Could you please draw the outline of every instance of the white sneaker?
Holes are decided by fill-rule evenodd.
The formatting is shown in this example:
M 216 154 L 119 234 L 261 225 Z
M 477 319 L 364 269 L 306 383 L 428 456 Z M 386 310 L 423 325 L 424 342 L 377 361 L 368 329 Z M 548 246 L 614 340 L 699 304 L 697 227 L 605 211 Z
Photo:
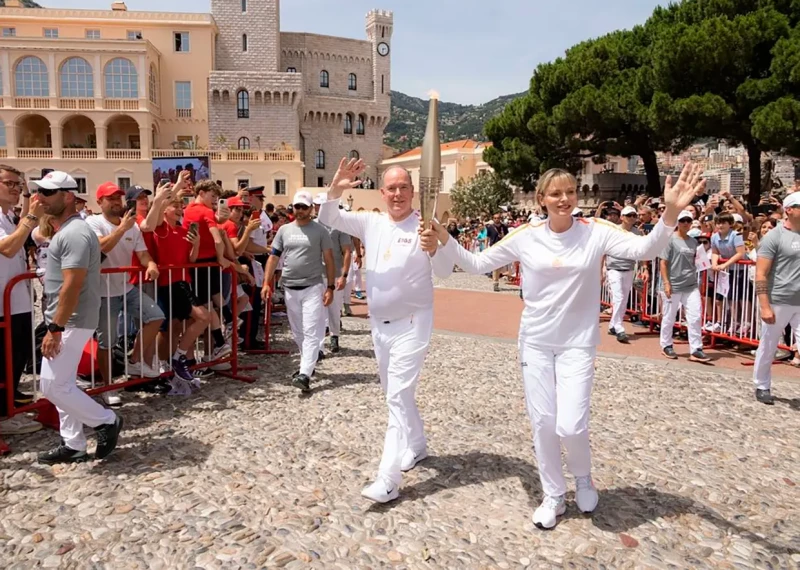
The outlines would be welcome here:
M 414 468 L 417 464 L 428 456 L 426 449 L 418 453 L 409 448 L 403 453 L 401 461 L 401 471 L 406 472 Z
M 550 529 L 555 527 L 557 518 L 565 513 L 566 509 L 564 496 L 552 497 L 545 494 L 542 504 L 537 508 L 532 517 L 532 520 L 536 527 L 543 529 Z
M 43 427 L 41 423 L 32 420 L 21 414 L 0 422 L 0 435 L 21 435 L 33 433 L 42 429 Z
M 398 486 L 383 477 L 379 476 L 375 482 L 362 490 L 362 496 L 375 502 L 382 503 L 386 503 L 394 500 L 399 497 L 399 491 Z
M 211 361 L 215 361 L 226 357 L 230 355 L 232 351 L 231 345 L 227 343 L 222 346 L 215 348 L 211 356 Z
M 113 407 L 117 407 L 122 405 L 122 401 L 120 396 L 118 392 L 114 391 L 102 392 L 102 399 L 108 406 Z
M 582 513 L 590 513 L 594 511 L 597 506 L 599 498 L 598 493 L 593 483 L 591 476 L 585 476 L 583 477 L 576 477 L 576 493 L 575 498 L 577 506 Z
M 140 378 L 156 378 L 160 376 L 160 373 L 152 368 L 152 367 L 141 361 L 134 363 L 128 361 L 128 376 Z

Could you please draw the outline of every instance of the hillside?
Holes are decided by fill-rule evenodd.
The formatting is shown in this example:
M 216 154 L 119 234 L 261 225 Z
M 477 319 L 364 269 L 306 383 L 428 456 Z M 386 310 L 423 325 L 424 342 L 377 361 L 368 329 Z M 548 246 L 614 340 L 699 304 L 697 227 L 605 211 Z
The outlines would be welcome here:
M 522 93 L 499 97 L 481 105 L 462 105 L 454 103 L 440 102 L 439 110 L 442 142 L 471 138 L 477 140 L 484 140 L 483 127 L 487 120 L 499 114 L 507 103 L 522 95 Z M 391 119 L 384 134 L 384 143 L 398 150 L 407 150 L 421 145 L 428 113 L 428 101 L 392 90 L 391 95 L 392 102 Z

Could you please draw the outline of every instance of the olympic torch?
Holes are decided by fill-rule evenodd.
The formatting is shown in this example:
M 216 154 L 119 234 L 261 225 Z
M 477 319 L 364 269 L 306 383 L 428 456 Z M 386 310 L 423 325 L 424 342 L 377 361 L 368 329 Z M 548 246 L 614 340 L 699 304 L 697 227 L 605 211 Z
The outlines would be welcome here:
M 439 95 L 431 91 L 430 96 L 429 111 L 425 133 L 423 141 L 419 180 L 420 208 L 421 217 L 427 228 L 435 215 L 438 195 L 441 189 L 442 182 L 441 175 L 441 151 L 439 135 L 439 120 L 438 113 Z

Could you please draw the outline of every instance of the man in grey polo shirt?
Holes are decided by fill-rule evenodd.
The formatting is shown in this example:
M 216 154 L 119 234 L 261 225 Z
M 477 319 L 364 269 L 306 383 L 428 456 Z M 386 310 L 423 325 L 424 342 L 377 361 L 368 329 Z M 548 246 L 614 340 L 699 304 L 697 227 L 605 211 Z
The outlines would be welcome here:
M 339 337 L 341 329 L 341 312 L 344 301 L 344 290 L 348 276 L 348 271 L 351 265 L 353 247 L 351 237 L 345 233 L 327 226 L 318 221 L 323 227 L 329 231 L 332 243 L 336 279 L 333 302 L 327 307 L 326 322 L 330 332 L 330 353 L 339 353 Z M 316 213 L 318 214 L 320 205 L 327 202 L 327 193 L 319 193 L 314 200 Z M 319 351 L 323 351 L 324 339 Z
M 98 238 L 76 210 L 77 182 L 64 172 L 53 171 L 36 183 L 39 198 L 46 213 L 52 215 L 58 229 L 48 248 L 48 261 L 44 279 L 44 293 L 47 303 L 43 313 L 49 329 L 42 343 L 41 387 L 43 395 L 55 405 L 59 413 L 61 444 L 53 449 L 38 455 L 39 462 L 48 464 L 86 461 L 89 457 L 86 452 L 87 444 L 83 429 L 84 424 L 94 428 L 97 435 L 96 459 L 102 459 L 114 451 L 123 423 L 121 417 L 101 406 L 76 386 L 77 369 L 85 347 L 98 325 L 101 299 L 101 278 L 100 274 L 101 250 Z
M 702 303 L 695 260 L 699 245 L 696 239 L 688 235 L 694 215 L 689 210 L 681 212 L 678 217 L 678 230 L 672 235 L 669 245 L 660 257 L 660 271 L 662 279 L 662 318 L 660 336 L 660 342 L 664 356 L 671 359 L 678 359 L 673 347 L 673 329 L 678 311 L 683 307 L 687 324 L 690 349 L 689 361 L 707 363 L 711 359 L 703 352 L 701 323 L 702 315 Z
M 272 296 L 271 287 L 279 259 L 283 256 L 284 264 L 281 278 L 284 288 L 288 318 L 294 339 L 301 353 L 300 369 L 293 377 L 293 385 L 305 392 L 310 391 L 310 378 L 314 372 L 325 330 L 325 308 L 332 304 L 335 278 L 335 267 L 331 237 L 327 229 L 312 219 L 312 195 L 306 191 L 300 191 L 295 194 L 292 204 L 295 215 L 295 221 L 280 227 L 273 241 L 271 254 L 267 264 L 261 298 L 266 302 Z M 327 289 L 323 281 L 323 274 L 327 280 Z
M 762 239 L 757 254 L 755 287 L 758 298 L 762 323 L 761 335 L 754 368 L 754 380 L 757 400 L 768 405 L 775 404 L 771 392 L 771 365 L 784 330 L 788 323 L 795 331 L 800 329 L 800 191 L 787 196 L 783 203 L 786 219 Z
M 634 271 L 637 261 L 607 256 L 605 267 L 606 280 L 612 296 L 612 312 L 609 324 L 609 334 L 616 336 L 617 340 L 622 343 L 629 343 L 629 338 L 624 329 L 623 321 L 634 278 Z M 638 217 L 636 209 L 630 206 L 622 208 L 620 229 L 638 235 L 642 234 L 634 225 Z

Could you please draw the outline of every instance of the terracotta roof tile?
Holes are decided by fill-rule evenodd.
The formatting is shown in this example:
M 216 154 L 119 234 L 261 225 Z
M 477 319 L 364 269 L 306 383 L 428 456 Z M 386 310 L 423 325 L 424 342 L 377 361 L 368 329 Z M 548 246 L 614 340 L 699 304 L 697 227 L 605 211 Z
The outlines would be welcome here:
M 441 144 L 440 146 L 441 152 L 461 149 L 466 150 L 474 149 L 481 145 L 486 146 L 486 143 L 479 143 L 471 139 L 462 139 L 464 140 L 453 141 Z M 422 155 L 422 146 L 416 148 L 397 155 L 391 158 L 405 158 Z

